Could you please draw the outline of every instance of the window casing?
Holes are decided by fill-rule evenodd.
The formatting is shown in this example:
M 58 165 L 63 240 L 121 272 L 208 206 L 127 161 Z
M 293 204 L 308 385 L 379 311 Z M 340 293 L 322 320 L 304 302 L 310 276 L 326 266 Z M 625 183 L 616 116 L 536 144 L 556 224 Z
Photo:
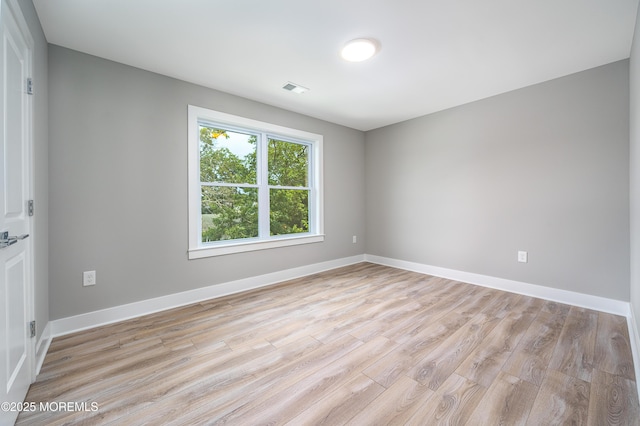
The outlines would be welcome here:
M 191 259 L 323 241 L 322 136 L 190 105 L 188 109 L 189 211 L 189 259 Z

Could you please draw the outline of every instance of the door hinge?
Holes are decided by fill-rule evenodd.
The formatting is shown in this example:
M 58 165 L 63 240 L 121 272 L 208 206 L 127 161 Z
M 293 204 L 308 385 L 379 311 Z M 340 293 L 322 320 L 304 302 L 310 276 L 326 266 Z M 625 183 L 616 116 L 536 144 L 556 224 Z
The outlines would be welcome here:
M 28 216 L 33 216 L 34 214 L 34 200 L 28 200 Z
M 30 329 L 30 336 L 31 338 L 36 337 L 36 321 L 34 320 L 29 323 Z
M 33 95 L 33 82 L 32 78 L 27 78 L 27 83 L 26 88 L 27 94 L 32 95 Z

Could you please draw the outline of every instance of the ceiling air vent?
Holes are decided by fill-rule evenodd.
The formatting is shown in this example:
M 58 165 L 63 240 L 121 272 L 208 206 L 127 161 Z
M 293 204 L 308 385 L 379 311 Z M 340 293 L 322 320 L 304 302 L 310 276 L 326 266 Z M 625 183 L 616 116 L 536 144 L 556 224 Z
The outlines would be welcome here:
M 283 89 L 300 94 L 308 91 L 309 89 L 291 82 L 287 82 L 283 87 Z

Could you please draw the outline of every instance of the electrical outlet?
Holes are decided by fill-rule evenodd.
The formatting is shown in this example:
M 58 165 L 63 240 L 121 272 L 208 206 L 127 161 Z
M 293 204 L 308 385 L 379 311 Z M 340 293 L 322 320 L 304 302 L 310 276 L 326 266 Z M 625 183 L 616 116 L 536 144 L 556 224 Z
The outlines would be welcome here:
M 96 285 L 96 271 L 84 271 L 83 274 L 83 286 L 91 286 Z
M 518 251 L 518 262 L 523 263 L 527 263 L 528 261 L 528 253 L 525 251 Z
M 355 234 L 352 238 L 353 245 L 354 244 L 358 243 L 357 242 L 357 237 Z

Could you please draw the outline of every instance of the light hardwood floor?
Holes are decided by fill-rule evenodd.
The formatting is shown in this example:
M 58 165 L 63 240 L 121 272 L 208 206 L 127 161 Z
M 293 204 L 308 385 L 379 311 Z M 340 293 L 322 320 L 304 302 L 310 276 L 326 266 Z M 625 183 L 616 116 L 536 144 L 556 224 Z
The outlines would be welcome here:
M 178 425 L 210 424 L 361 425 L 405 424 L 416 425 L 551 425 L 564 424 L 605 425 L 609 424 L 640 425 L 640 414 L 626 320 L 621 317 L 382 266 L 364 263 L 310 276 L 260 290 L 224 297 L 58 338 L 52 342 L 41 372 L 27 395 L 26 402 L 86 402 L 86 411 L 22 412 L 17 420 L 20 425 L 100 424 L 127 425 L 157 424 Z

